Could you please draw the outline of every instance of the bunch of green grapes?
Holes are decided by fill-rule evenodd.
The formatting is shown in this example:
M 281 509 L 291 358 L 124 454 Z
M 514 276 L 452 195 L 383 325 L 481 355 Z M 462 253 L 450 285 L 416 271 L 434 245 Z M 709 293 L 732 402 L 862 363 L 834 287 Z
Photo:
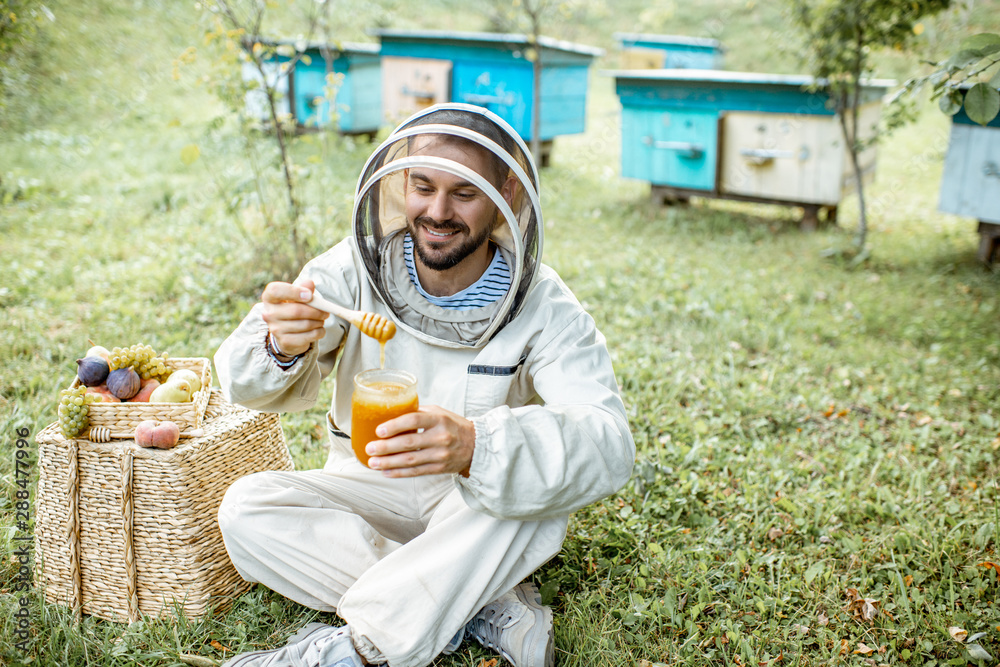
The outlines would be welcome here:
M 120 368 L 131 367 L 137 372 L 142 379 L 155 379 L 163 383 L 170 373 L 165 364 L 167 355 L 158 356 L 154 349 L 150 345 L 136 344 L 126 348 L 116 347 L 111 352 L 109 358 L 110 370 L 115 370 Z
M 101 398 L 93 394 L 86 394 L 87 386 L 81 385 L 76 388 L 63 389 L 60 393 L 60 400 L 58 408 L 58 421 L 62 434 L 68 438 L 76 438 L 89 427 L 89 404 L 100 402 Z

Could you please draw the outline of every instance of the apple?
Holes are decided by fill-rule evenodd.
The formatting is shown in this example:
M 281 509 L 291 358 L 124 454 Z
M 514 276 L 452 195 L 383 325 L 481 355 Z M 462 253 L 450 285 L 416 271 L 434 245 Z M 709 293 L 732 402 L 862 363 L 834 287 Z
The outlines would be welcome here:
M 190 386 L 185 380 L 181 380 L 174 383 L 168 382 L 160 385 L 154 389 L 149 398 L 150 403 L 157 402 L 178 403 L 191 402 L 193 393 Z
M 183 381 L 187 381 L 193 394 L 200 390 L 202 387 L 200 376 L 194 371 L 190 369 L 179 369 L 172 372 L 167 379 L 166 383 Z
M 150 448 L 170 449 L 178 443 L 180 435 L 180 430 L 177 424 L 171 421 L 144 420 L 137 425 L 134 438 L 137 445 L 141 447 Z
M 129 402 L 148 402 L 155 389 L 160 386 L 160 382 L 152 378 L 147 379 L 142 379 L 140 382 L 140 388 L 139 392 L 127 400 Z

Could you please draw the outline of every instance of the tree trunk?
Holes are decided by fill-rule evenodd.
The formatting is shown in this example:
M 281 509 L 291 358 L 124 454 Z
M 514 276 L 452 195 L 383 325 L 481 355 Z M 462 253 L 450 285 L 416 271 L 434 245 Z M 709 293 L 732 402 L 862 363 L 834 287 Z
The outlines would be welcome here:
M 300 211 L 296 196 L 289 155 L 283 131 L 280 125 L 277 113 L 277 102 L 274 87 L 267 83 L 265 70 L 261 58 L 254 56 L 254 61 L 263 80 L 270 114 L 279 149 L 289 206 L 290 228 L 290 238 L 296 259 L 301 259 L 302 252 L 300 250 L 297 229 L 297 223 Z M 290 69 L 287 75 L 291 76 Z
M 840 90 L 838 103 L 840 110 L 839 116 L 841 129 L 850 157 L 856 184 L 859 206 L 859 221 L 855 244 L 860 254 L 865 250 L 867 239 L 867 217 L 861 166 L 859 158 L 859 108 L 860 104 L 863 55 L 863 42 L 860 29 L 855 46 L 854 61 L 856 65 L 845 87 Z M 847 121 L 850 113 L 850 122 Z

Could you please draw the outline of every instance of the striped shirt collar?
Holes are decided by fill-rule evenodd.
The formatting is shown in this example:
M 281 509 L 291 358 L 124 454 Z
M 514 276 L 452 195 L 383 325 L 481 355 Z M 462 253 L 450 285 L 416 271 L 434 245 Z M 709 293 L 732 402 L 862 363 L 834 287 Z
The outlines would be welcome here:
M 404 261 L 411 281 L 420 294 L 432 304 L 451 310 L 470 310 L 488 305 L 503 298 L 511 286 L 511 277 L 509 267 L 499 250 L 495 250 L 492 261 L 484 273 L 475 283 L 455 294 L 446 296 L 434 296 L 426 292 L 420 283 L 415 267 L 414 258 L 414 248 L 412 238 L 408 232 L 404 238 Z

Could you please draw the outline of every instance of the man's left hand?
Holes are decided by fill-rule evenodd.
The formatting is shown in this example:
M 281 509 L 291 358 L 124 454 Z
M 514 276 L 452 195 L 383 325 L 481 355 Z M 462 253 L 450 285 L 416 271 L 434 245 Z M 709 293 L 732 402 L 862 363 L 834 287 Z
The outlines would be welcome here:
M 370 457 L 369 468 L 382 471 L 388 477 L 410 477 L 423 475 L 457 473 L 467 477 L 472 460 L 475 443 L 475 428 L 473 422 L 438 406 L 421 406 L 418 411 L 406 414 L 383 423 L 376 430 L 381 439 L 367 444 L 366 450 Z

